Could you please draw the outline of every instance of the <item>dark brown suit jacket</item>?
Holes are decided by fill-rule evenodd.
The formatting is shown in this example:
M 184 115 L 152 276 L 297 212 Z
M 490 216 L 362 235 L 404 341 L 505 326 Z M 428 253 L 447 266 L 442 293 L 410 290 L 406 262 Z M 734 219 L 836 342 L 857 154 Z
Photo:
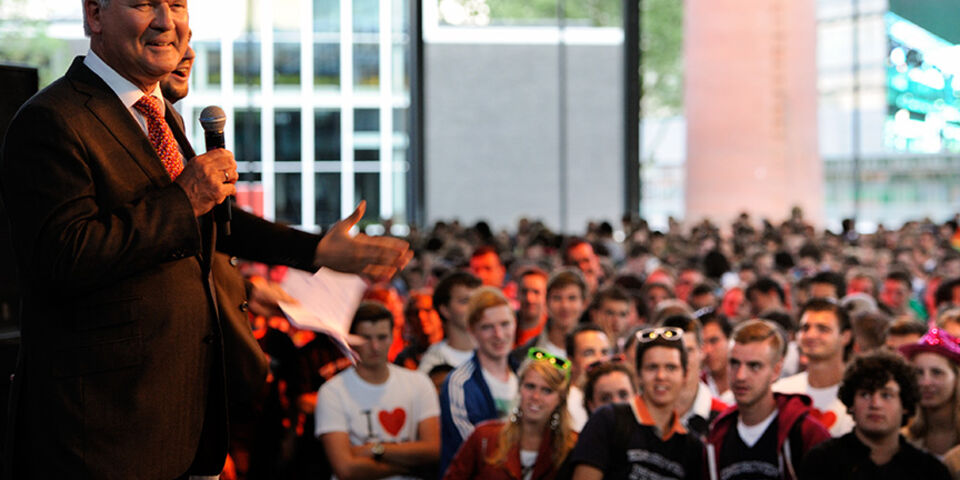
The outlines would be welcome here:
M 27 102 L 12 121 L 6 139 L 0 172 L 3 199 L 8 210 L 23 292 L 20 359 L 13 391 L 13 466 L 18 478 L 172 479 L 190 470 L 205 474 L 224 458 L 226 439 L 222 316 L 211 266 L 214 250 L 254 260 L 310 268 L 319 237 L 275 225 L 236 210 L 230 238 L 218 238 L 212 214 L 196 218 L 184 191 L 170 180 L 141 128 L 107 85 L 77 58 L 66 74 Z M 188 159 L 193 156 L 174 109 L 167 104 L 167 119 Z

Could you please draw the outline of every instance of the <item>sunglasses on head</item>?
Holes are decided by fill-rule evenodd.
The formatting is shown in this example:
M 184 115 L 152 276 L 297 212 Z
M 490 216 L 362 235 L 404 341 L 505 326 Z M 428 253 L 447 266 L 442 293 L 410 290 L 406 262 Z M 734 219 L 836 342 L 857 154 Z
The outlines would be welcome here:
M 647 343 L 655 340 L 659 338 L 670 341 L 680 341 L 683 335 L 683 330 L 676 327 L 661 327 L 657 328 L 650 328 L 639 331 L 636 336 L 637 341 L 641 343 Z
M 553 355 L 542 349 L 535 347 L 533 347 L 528 350 L 527 358 L 540 361 L 546 361 L 555 367 L 568 373 L 571 366 L 571 362 L 564 358 Z

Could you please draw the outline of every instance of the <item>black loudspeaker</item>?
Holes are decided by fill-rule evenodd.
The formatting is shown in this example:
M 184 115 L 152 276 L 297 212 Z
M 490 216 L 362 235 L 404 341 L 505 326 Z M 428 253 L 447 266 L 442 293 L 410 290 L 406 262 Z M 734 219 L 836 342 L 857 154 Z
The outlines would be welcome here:
M 0 439 L 5 431 L 11 376 L 14 372 L 19 344 L 19 327 L 18 323 L 20 291 L 18 285 L 16 260 L 13 252 L 8 218 L 2 202 L 0 200 Z M 39 76 L 36 68 L 8 65 L 0 63 L 0 84 L 4 93 L 0 97 L 0 144 L 5 138 L 10 122 L 21 105 L 37 92 L 39 87 Z

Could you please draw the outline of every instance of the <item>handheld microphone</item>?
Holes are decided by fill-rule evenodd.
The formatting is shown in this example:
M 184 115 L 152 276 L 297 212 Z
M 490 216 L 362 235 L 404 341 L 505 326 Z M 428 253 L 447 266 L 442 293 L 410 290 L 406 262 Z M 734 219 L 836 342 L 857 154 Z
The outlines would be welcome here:
M 225 113 L 220 107 L 213 105 L 203 109 L 200 114 L 199 121 L 205 133 L 205 142 L 207 151 L 219 148 L 225 148 L 224 134 L 223 132 L 226 121 Z M 232 219 L 232 203 L 234 200 L 232 196 L 228 196 L 221 205 L 217 206 L 217 211 L 216 215 L 221 221 L 223 226 L 222 230 L 225 235 L 229 236 L 231 233 L 230 223 Z

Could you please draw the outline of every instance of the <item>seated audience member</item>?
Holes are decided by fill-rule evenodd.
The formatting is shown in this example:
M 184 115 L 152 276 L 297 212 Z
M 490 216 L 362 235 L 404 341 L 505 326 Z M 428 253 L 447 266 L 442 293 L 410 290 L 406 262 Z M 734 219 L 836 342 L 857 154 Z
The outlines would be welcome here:
M 761 277 L 747 287 L 745 294 L 745 300 L 749 303 L 751 316 L 757 316 L 764 312 L 777 309 L 786 310 L 786 302 L 784 289 L 778 282 L 769 277 Z
M 911 445 L 900 433 L 901 428 L 912 415 L 920 396 L 915 370 L 902 357 L 886 351 L 879 350 L 855 358 L 845 370 L 839 394 L 844 404 L 849 407 L 855 422 L 854 430 L 840 437 L 828 440 L 813 448 L 803 460 L 799 474 L 800 480 L 842 479 L 885 480 L 916 478 L 927 480 L 946 480 L 950 478 L 947 468 L 933 456 Z
M 567 336 L 578 324 L 586 306 L 587 286 L 578 270 L 571 268 L 566 268 L 557 271 L 551 276 L 547 284 L 547 306 L 548 320 L 542 333 L 536 337 L 512 351 L 510 357 L 510 363 L 515 369 L 526 359 L 526 353 L 530 348 L 535 347 L 542 349 L 557 357 L 563 357 L 567 355 L 565 347 Z
M 575 468 L 572 478 L 579 480 L 608 478 L 615 479 L 625 478 L 692 479 L 702 478 L 705 462 L 703 445 L 696 436 L 688 434 L 680 421 L 674 406 L 686 374 L 687 362 L 686 351 L 682 342 L 683 330 L 671 327 L 640 330 L 636 350 L 636 368 L 639 373 L 640 393 L 629 405 L 609 405 L 596 410 L 586 424 L 570 457 L 570 462 Z
M 577 434 L 571 430 L 569 414 L 566 407 L 567 389 L 570 383 L 570 361 L 555 357 L 539 349 L 531 349 L 529 358 L 522 366 L 519 372 L 520 384 L 517 403 L 507 420 L 491 420 L 480 423 L 458 450 L 444 476 L 445 479 L 553 479 L 576 442 Z
M 596 362 L 606 360 L 610 355 L 612 348 L 610 341 L 604 331 L 597 325 L 590 323 L 578 324 L 566 338 L 566 356 L 571 362 L 571 383 L 568 395 L 567 407 L 571 417 L 571 426 L 574 431 L 579 432 L 587 420 L 587 412 L 583 407 L 584 392 L 581 388 L 585 371 L 587 366 Z
M 919 321 L 921 318 L 917 315 L 917 311 L 912 308 L 911 301 L 913 296 L 912 281 L 910 274 L 899 270 L 894 270 L 887 274 L 882 284 L 879 297 L 880 301 L 891 313 L 894 319 L 907 318 Z
M 315 433 L 321 439 L 335 475 L 340 479 L 363 478 L 382 478 L 413 473 L 418 470 L 429 471 L 439 458 L 440 440 L 438 421 L 439 410 L 436 396 L 423 393 L 431 390 L 432 382 L 423 374 L 388 363 L 388 351 L 392 342 L 393 314 L 382 305 L 371 301 L 360 304 L 349 332 L 362 338 L 365 342 L 356 347 L 360 357 L 356 366 L 338 374 L 320 388 L 317 400 Z
M 949 308 L 940 313 L 937 317 L 937 326 L 955 338 L 960 338 L 960 308 Z
M 659 282 L 652 282 L 649 280 L 644 285 L 641 294 L 644 301 L 647 312 L 653 313 L 658 312 L 659 307 L 662 302 L 676 298 L 674 291 L 667 283 Z M 650 320 L 655 323 L 656 318 Z
M 584 401 L 583 405 L 589 416 L 602 406 L 617 403 L 629 403 L 636 394 L 635 382 L 632 372 L 623 361 L 605 361 L 591 364 L 587 370 L 583 390 Z
M 797 339 L 798 329 L 795 321 L 792 315 L 783 310 L 770 310 L 760 315 L 759 319 L 764 320 L 768 320 L 780 326 L 782 332 L 785 334 L 787 342 L 787 350 L 781 375 L 782 377 L 786 377 L 794 375 L 801 371 L 805 365 L 801 365 L 801 355 Z
M 429 346 L 442 340 L 443 336 L 443 329 L 437 312 L 433 309 L 432 298 L 429 293 L 421 291 L 411 293 L 404 310 L 405 319 L 402 332 L 406 346 L 394 359 L 394 363 L 409 369 L 416 370 L 423 355 Z
M 774 391 L 782 393 L 801 393 L 812 397 L 814 410 L 810 413 L 825 425 L 834 437 L 842 436 L 853 428 L 853 419 L 849 415 L 847 407 L 838 399 L 837 394 L 842 378 L 845 361 L 851 348 L 852 336 L 850 321 L 845 310 L 833 299 L 813 298 L 804 305 L 801 311 L 799 343 L 802 351 L 808 359 L 806 371 L 780 380 L 773 385 Z
M 492 287 L 482 287 L 471 295 L 467 311 L 467 323 L 470 334 L 474 337 L 477 346 L 472 358 L 456 368 L 449 374 L 440 394 L 442 441 L 440 473 L 444 472 L 463 440 L 469 436 L 478 422 L 505 417 L 518 390 L 518 379 L 508 365 L 508 356 L 512 347 L 516 326 L 514 312 L 505 296 L 499 290 Z
M 737 326 L 733 334 L 734 343 L 730 355 L 730 374 L 736 406 L 722 414 L 713 425 L 707 443 L 709 470 L 712 479 L 738 480 L 745 479 L 796 479 L 802 457 L 815 445 L 830 438 L 830 434 L 822 424 L 809 415 L 811 410 L 809 398 L 804 395 L 773 393 L 771 386 L 780 377 L 785 342 L 778 326 L 763 320 L 749 320 Z
M 529 341 L 541 333 L 547 321 L 546 294 L 546 288 L 549 277 L 545 271 L 535 266 L 523 268 L 517 275 L 518 283 L 518 296 L 519 308 L 517 312 L 517 332 L 515 343 L 519 346 Z
M 836 272 L 826 271 L 817 273 L 811 277 L 809 291 L 810 297 L 815 298 L 829 298 L 834 300 L 838 300 L 846 294 L 846 284 L 843 275 Z
M 436 365 L 446 364 L 455 367 L 470 359 L 475 346 L 473 338 L 468 331 L 467 320 L 467 310 L 471 294 L 482 285 L 480 279 L 470 273 L 457 271 L 448 274 L 441 278 L 434 289 L 433 298 L 433 305 L 439 315 L 442 322 L 445 339 L 431 345 L 422 355 L 418 368 L 422 373 L 427 373 Z
M 864 311 L 851 316 L 853 337 L 853 354 L 860 354 L 882 347 L 886 344 L 886 336 L 890 323 L 890 318 L 885 314 L 877 310 L 872 311 Z
M 688 302 L 691 308 L 697 310 L 705 308 L 716 308 L 718 303 L 718 299 L 716 294 L 717 288 L 711 281 L 704 281 L 694 286 L 690 294 Z
M 687 357 L 687 365 L 684 383 L 678 396 L 675 406 L 681 417 L 681 421 L 687 430 L 705 440 L 709 425 L 728 405 L 713 396 L 708 386 L 701 380 L 702 358 L 702 328 L 700 322 L 690 316 L 684 315 L 677 315 L 666 318 L 661 326 L 680 328 L 684 333 L 682 341 L 686 349 Z
M 904 433 L 914 445 L 940 457 L 960 442 L 960 399 L 957 394 L 960 381 L 960 347 L 957 343 L 957 339 L 937 328 L 933 328 L 922 337 L 917 343 L 900 346 L 900 352 L 919 370 L 918 383 L 920 389 L 919 408 Z
M 911 319 L 903 318 L 893 321 L 889 326 L 886 335 L 885 345 L 891 349 L 898 350 L 901 346 L 908 345 L 915 343 L 927 332 L 927 327 L 924 323 L 917 322 Z
M 706 308 L 695 312 L 695 317 L 702 323 L 703 349 L 703 379 L 714 397 L 720 398 L 723 402 L 729 404 L 733 402 L 733 397 L 730 391 L 728 370 L 729 340 L 732 328 L 728 320 L 717 312 L 714 308 Z
M 604 280 L 604 272 L 600 264 L 599 259 L 592 245 L 582 238 L 576 237 L 570 237 L 565 243 L 562 248 L 564 265 L 575 267 L 580 271 L 586 286 L 585 298 L 590 298 L 597 290 Z
M 634 325 L 630 325 L 632 306 L 630 296 L 620 287 L 616 285 L 600 289 L 594 297 L 589 313 L 591 322 L 603 328 L 608 338 L 616 347 L 621 342 L 629 329 Z

